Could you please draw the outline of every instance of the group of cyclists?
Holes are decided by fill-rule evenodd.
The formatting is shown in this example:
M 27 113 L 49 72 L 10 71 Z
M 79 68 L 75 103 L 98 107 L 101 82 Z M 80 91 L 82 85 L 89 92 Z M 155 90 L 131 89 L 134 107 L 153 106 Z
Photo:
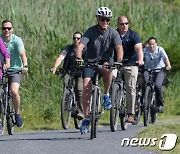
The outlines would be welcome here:
M 135 112 L 134 109 L 136 97 L 136 85 L 138 74 L 138 66 L 144 66 L 144 69 L 155 69 L 159 68 L 166 67 L 167 71 L 171 69 L 171 65 L 168 57 L 166 53 L 162 47 L 158 46 L 156 38 L 154 37 L 149 38 L 147 45 L 143 50 L 142 43 L 138 33 L 129 28 L 128 18 L 126 16 L 122 16 L 118 17 L 117 24 L 117 29 L 112 28 L 110 25 L 110 21 L 113 15 L 111 10 L 107 7 L 101 7 L 97 9 L 96 14 L 97 24 L 87 29 L 83 35 L 79 32 L 75 32 L 73 35 L 73 44 L 66 46 L 59 55 L 55 62 L 54 67 L 50 70 L 54 73 L 64 59 L 64 63 L 63 67 L 67 68 L 73 71 L 74 67 L 82 68 L 80 67 L 82 66 L 83 71 L 82 75 L 78 76 L 76 82 L 76 95 L 78 103 L 78 113 L 77 115 L 79 119 L 83 119 L 82 123 L 80 127 L 81 134 L 86 133 L 88 129 L 90 121 L 89 115 L 90 101 L 92 78 L 96 70 L 92 67 L 86 67 L 86 64 L 92 63 L 96 63 L 104 65 L 113 65 L 115 61 L 119 63 L 124 63 L 124 66 L 120 69 L 123 73 L 125 82 L 126 92 L 127 111 L 128 117 L 127 122 L 132 123 L 134 122 L 134 116 Z M 104 95 L 103 97 L 104 101 L 103 105 L 104 109 L 109 110 L 112 106 L 110 94 L 110 90 L 112 79 L 112 69 L 101 68 L 101 73 L 104 85 Z M 162 113 L 164 109 L 164 103 L 162 85 L 165 77 L 165 73 L 160 69 L 156 74 L 155 84 L 155 88 L 157 99 L 157 110 Z M 148 80 L 148 73 L 146 70 L 144 73 L 144 85 Z M 65 85 L 66 83 L 68 77 L 65 76 Z
M 168 56 L 162 47 L 158 46 L 156 37 L 150 37 L 147 42 L 146 47 L 143 48 L 141 40 L 138 33 L 129 28 L 128 18 L 125 16 L 118 17 L 117 24 L 117 29 L 112 28 L 110 25 L 110 21 L 113 15 L 111 10 L 107 7 L 101 7 L 96 10 L 96 16 L 97 24 L 88 28 L 83 35 L 78 31 L 73 34 L 73 42 L 71 45 L 67 45 L 60 53 L 55 62 L 53 68 L 51 68 L 53 75 L 64 60 L 63 68 L 68 69 L 72 71 L 76 68 L 83 69 L 82 74 L 75 77 L 75 91 L 78 108 L 77 116 L 79 120 L 83 120 L 80 128 L 81 134 L 87 133 L 90 121 L 89 114 L 92 79 L 95 72 L 94 67 L 86 67 L 86 64 L 92 63 L 96 63 L 104 65 L 113 65 L 114 61 L 120 64 L 123 62 L 124 64 L 121 70 L 124 76 L 126 91 L 127 112 L 128 116 L 127 122 L 132 123 L 134 122 L 136 91 L 136 85 L 138 74 L 138 66 L 143 66 L 145 70 L 159 69 L 156 73 L 155 86 L 157 105 L 157 112 L 164 112 L 164 104 L 162 84 L 165 78 L 165 72 L 160 69 L 164 67 L 168 70 L 172 68 Z M 0 79 L 2 76 L 2 70 L 10 70 L 15 71 L 20 70 L 24 73 L 28 73 L 28 66 L 26 54 L 22 39 L 13 33 L 13 23 L 9 20 L 4 20 L 2 23 L 2 33 L 0 36 L 0 47 L 1 57 L 0 70 Z M 15 114 L 16 125 L 19 127 L 23 127 L 23 120 L 20 114 L 20 97 L 19 90 L 21 78 L 21 74 L 17 74 L 15 73 L 9 77 L 11 93 L 12 95 Z M 104 85 L 103 107 L 107 110 L 111 110 L 112 104 L 110 94 L 110 90 L 112 79 L 112 69 L 102 68 L 101 73 Z M 144 74 L 144 85 L 148 82 L 149 76 L 148 71 L 145 71 Z M 64 76 L 64 85 L 68 85 L 68 74 Z

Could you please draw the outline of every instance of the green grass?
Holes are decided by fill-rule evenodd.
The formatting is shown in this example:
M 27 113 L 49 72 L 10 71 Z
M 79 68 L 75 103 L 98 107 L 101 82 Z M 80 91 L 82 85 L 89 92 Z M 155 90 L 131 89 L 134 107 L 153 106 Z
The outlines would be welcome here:
M 145 147 L 145 148 L 156 151 L 157 152 L 165 154 L 171 153 L 178 154 L 180 150 L 180 121 L 177 122 L 177 121 L 172 120 L 171 122 L 169 121 L 164 120 L 160 122 L 162 123 L 161 124 L 153 125 L 151 125 L 147 127 L 140 131 L 138 136 L 136 137 L 141 138 L 156 138 L 159 140 L 156 143 L 157 143 L 154 147 L 150 146 L 152 147 Z M 176 134 L 178 138 L 177 139 L 176 145 L 174 149 L 170 151 L 161 151 L 158 146 L 159 145 L 159 141 L 162 138 L 160 137 L 164 134 Z M 180 117 L 177 117 L 179 121 L 179 119 Z

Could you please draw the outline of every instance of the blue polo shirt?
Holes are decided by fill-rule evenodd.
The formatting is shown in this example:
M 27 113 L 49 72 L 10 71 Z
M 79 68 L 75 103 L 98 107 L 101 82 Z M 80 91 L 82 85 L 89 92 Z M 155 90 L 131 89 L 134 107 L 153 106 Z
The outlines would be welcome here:
M 141 40 L 138 34 L 139 33 L 137 33 L 134 31 L 130 29 L 128 29 L 127 33 L 123 36 L 121 36 L 120 32 L 119 34 L 122 40 L 122 44 L 124 52 L 124 58 L 122 59 L 127 59 L 129 60 L 125 62 L 130 65 L 132 64 L 133 65 L 137 60 L 137 54 L 134 47 L 136 44 L 141 43 Z
M 14 34 L 11 34 L 11 37 L 9 42 L 4 44 L 6 45 L 6 49 L 7 48 L 10 55 L 10 70 L 20 70 L 23 66 L 22 61 L 20 56 L 20 52 L 25 52 L 24 44 L 23 43 L 22 39 Z M 3 39 L 2 35 L 1 38 Z

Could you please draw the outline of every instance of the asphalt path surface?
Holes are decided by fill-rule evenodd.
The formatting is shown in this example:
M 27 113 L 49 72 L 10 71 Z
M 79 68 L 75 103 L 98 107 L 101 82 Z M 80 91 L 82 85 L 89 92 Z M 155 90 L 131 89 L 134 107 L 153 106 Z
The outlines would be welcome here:
M 116 132 L 111 132 L 109 126 L 102 126 L 98 127 L 97 138 L 90 140 L 90 135 L 89 131 L 86 135 L 81 135 L 79 131 L 75 129 L 65 130 L 59 130 L 37 131 L 21 133 L 16 133 L 10 136 L 4 133 L 4 136 L 0 136 L 0 153 L 3 154 L 62 154 L 84 154 L 82 153 L 89 154 L 145 154 L 153 154 L 154 152 L 144 149 L 140 147 L 125 146 L 121 146 L 121 141 L 122 143 L 123 138 L 131 138 L 136 136 L 139 130 L 144 128 L 142 124 L 139 124 L 135 126 L 129 124 L 127 130 L 123 131 L 121 130 L 120 125 Z

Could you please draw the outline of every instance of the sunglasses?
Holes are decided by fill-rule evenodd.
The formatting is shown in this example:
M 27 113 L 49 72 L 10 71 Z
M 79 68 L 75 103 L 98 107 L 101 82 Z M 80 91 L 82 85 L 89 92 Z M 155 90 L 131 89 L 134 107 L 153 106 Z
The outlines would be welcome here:
M 74 37 L 73 36 L 73 40 L 77 40 L 75 39 L 79 40 L 82 38 Z
M 11 27 L 2 27 L 2 30 L 11 30 L 13 28 Z
M 125 26 L 123 25 L 128 25 L 128 22 L 124 23 L 120 23 L 120 25 Z
M 109 22 L 111 20 L 108 18 L 101 18 L 100 21 L 102 22 L 106 21 Z

